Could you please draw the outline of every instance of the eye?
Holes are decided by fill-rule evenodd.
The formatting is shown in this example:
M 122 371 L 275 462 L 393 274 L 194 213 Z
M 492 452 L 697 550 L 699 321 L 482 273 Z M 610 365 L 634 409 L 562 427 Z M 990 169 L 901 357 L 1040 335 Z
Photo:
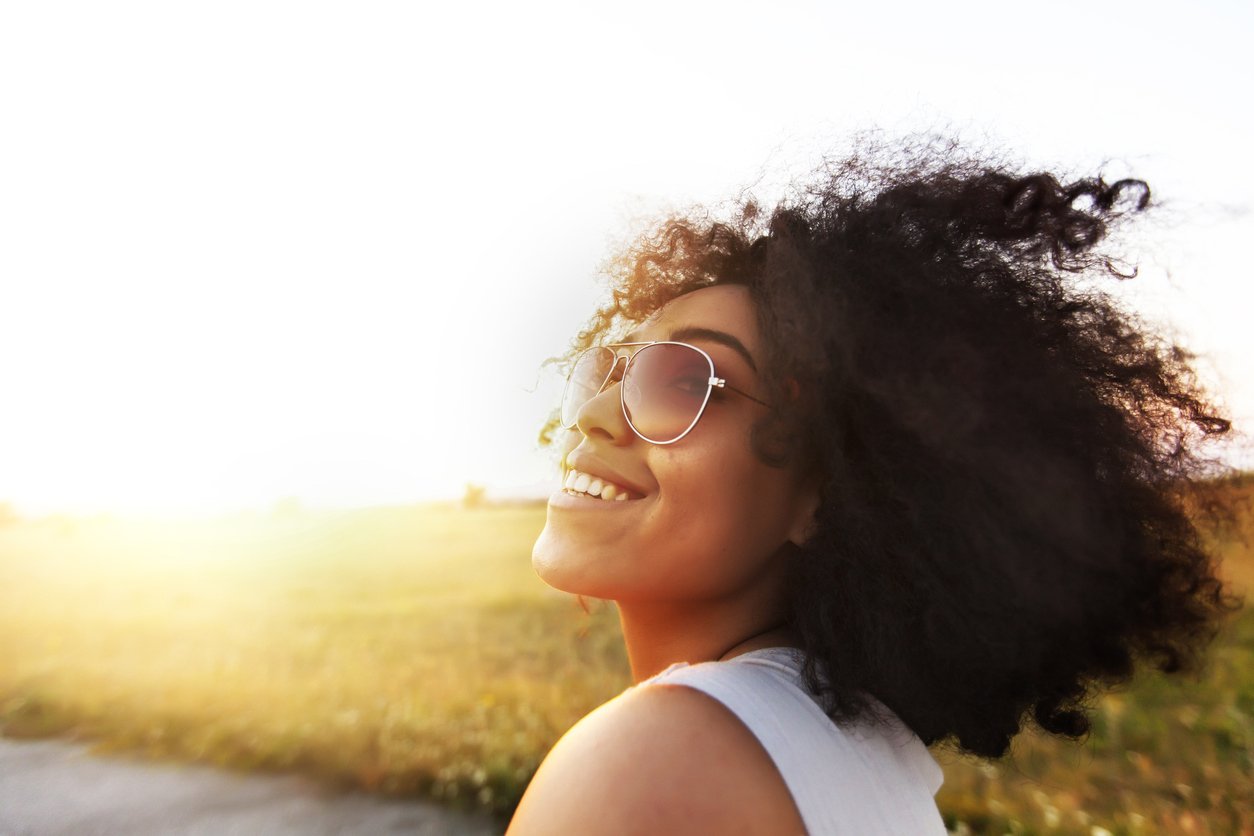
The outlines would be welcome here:
M 700 397 L 704 395 L 708 384 L 706 378 L 690 377 L 672 379 L 671 385 L 685 394 Z

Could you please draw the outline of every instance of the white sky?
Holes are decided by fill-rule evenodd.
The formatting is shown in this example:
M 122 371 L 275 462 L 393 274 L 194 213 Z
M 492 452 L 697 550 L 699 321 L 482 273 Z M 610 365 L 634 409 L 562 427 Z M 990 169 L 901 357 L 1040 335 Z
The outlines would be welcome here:
M 1007 148 L 1029 163 L 1143 176 L 1167 208 L 1144 231 L 1137 304 L 1214 361 L 1206 367 L 1239 422 L 1254 420 L 1254 348 L 1247 243 L 1254 239 L 1254 121 L 1250 107 L 1254 16 L 1248 3 L 958 3 L 846 4 L 705 2 L 465 4 L 311 2 L 65 3 L 43 1 L 0 5 L 0 498 L 26 510 L 222 510 L 295 496 L 312 505 L 361 504 L 459 495 L 468 480 L 506 492 L 550 476 L 534 437 L 561 386 L 537 367 L 563 348 L 599 299 L 595 268 L 632 219 L 699 201 L 722 200 L 767 172 L 767 184 L 807 169 L 853 130 L 942 128 Z

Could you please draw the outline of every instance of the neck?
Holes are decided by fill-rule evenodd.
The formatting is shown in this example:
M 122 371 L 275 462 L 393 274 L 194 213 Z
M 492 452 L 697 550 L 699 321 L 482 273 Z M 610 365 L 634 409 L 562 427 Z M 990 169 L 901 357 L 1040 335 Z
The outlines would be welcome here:
M 750 651 L 773 646 L 801 646 L 798 638 L 788 625 L 784 608 L 777 602 L 767 605 L 743 599 L 703 603 L 700 607 L 689 601 L 668 603 L 619 601 L 618 607 L 626 648 L 632 671 L 633 682 L 638 683 L 678 662 L 722 661 Z
M 722 661 L 731 656 L 738 655 L 768 646 L 774 646 L 761 643 L 770 638 L 776 638 L 786 634 L 791 635 L 787 620 L 782 620 L 757 633 L 738 642 L 737 644 L 720 654 L 717 660 Z M 760 640 L 757 644 L 753 643 L 755 639 Z

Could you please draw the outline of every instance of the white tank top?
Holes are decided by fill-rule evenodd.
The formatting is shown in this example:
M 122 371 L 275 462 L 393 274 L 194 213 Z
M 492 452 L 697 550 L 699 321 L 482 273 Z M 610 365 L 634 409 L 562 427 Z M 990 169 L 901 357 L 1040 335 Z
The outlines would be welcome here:
M 774 762 L 791 793 L 810 836 L 845 834 L 943 834 L 947 832 L 933 797 L 943 782 L 943 771 L 919 738 L 880 702 L 873 704 L 893 722 L 887 729 L 863 720 L 850 726 L 839 726 L 826 716 L 800 676 L 803 653 L 797 648 L 775 647 L 751 651 L 725 661 L 679 662 L 626 690 L 654 683 L 679 684 L 700 690 L 724 704 L 755 734 Z

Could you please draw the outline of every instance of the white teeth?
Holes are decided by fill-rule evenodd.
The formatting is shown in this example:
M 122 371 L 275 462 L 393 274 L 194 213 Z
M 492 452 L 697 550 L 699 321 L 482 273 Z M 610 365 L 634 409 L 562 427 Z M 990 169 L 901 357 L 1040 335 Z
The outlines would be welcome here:
M 628 491 L 611 483 L 571 468 L 563 483 L 563 487 L 571 493 L 580 493 L 599 498 L 606 501 L 625 501 L 630 498 Z

